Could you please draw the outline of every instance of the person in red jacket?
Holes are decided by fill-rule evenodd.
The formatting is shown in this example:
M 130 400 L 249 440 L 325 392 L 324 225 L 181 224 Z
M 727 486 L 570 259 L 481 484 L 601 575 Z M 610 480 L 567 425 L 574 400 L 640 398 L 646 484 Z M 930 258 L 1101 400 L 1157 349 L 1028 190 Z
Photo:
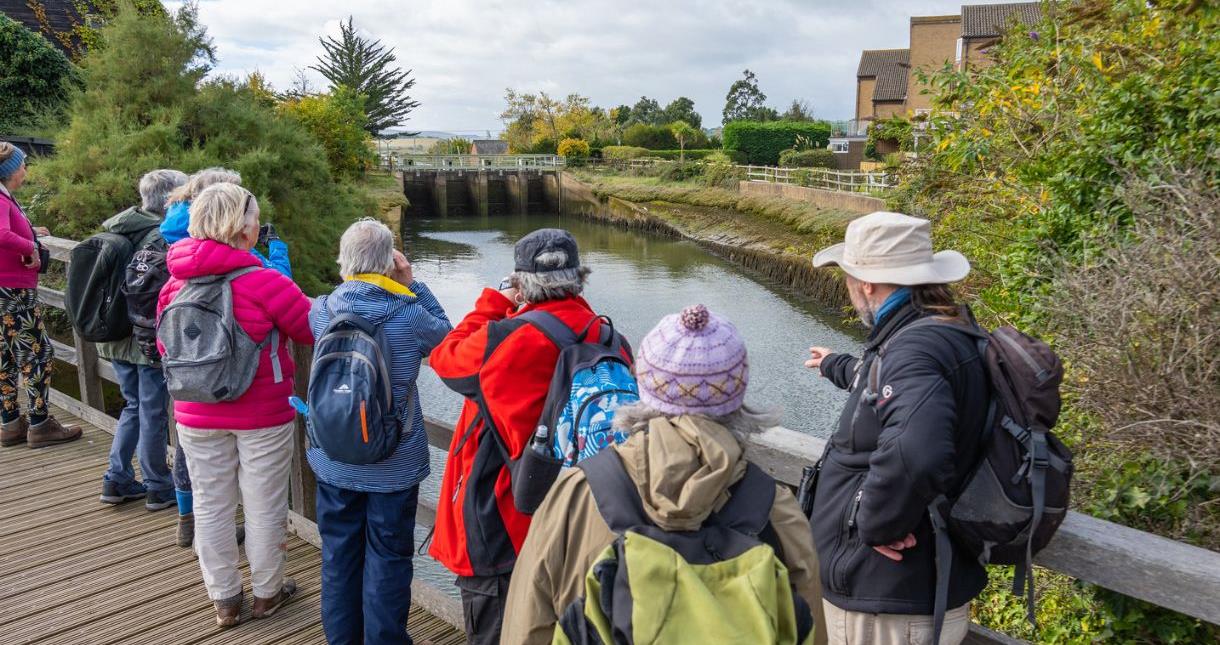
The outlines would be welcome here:
M 447 386 L 467 397 L 452 440 L 444 474 L 430 554 L 455 574 L 462 598 L 468 644 L 498 643 L 510 576 L 530 523 L 530 517 L 515 509 L 507 461 L 519 457 L 537 426 L 561 349 L 537 327 L 512 318 L 528 311 L 547 311 L 578 333 L 591 324 L 589 338 L 600 338 L 600 323 L 590 305 L 580 296 L 590 270 L 580 264 L 576 241 L 566 230 L 542 229 L 523 237 L 515 246 L 515 270 L 502 290 L 484 289 L 474 308 L 431 354 L 430 365 Z

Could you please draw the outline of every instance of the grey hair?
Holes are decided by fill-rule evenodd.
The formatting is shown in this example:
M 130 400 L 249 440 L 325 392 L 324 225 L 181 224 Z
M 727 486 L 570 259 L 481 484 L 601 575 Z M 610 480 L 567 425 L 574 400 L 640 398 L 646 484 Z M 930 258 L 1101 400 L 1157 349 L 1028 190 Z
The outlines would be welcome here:
M 716 417 L 700 415 L 726 428 L 740 441 L 745 441 L 748 436 L 769 428 L 780 426 L 780 415 L 772 411 L 756 409 L 748 405 L 744 405 L 737 410 L 726 415 Z M 645 430 L 653 418 L 670 418 L 674 416 L 651 408 L 644 404 L 635 404 L 621 407 L 616 409 L 613 421 L 614 427 L 632 433 Z
M 356 221 L 348 227 L 341 237 L 337 262 L 342 276 L 349 276 L 364 273 L 388 275 L 394 268 L 394 236 L 390 229 L 383 223 L 375 219 L 366 217 Z
M 569 259 L 567 253 L 561 249 L 539 254 L 533 261 L 544 270 L 537 272 L 515 272 L 511 277 L 512 286 L 517 289 L 525 303 L 537 303 L 552 300 L 558 300 L 582 294 L 591 269 L 581 266 L 576 268 L 562 269 Z M 546 270 L 547 267 L 555 267 L 551 270 Z
M 242 180 L 240 174 L 236 171 L 220 167 L 213 167 L 198 171 L 191 175 L 185 183 L 172 191 L 166 204 L 192 201 L 206 188 L 217 183 L 227 183 L 241 185 Z
M 188 176 L 181 171 L 170 169 L 157 169 L 144 174 L 139 181 L 138 188 L 141 198 L 143 210 L 160 214 L 164 213 L 171 191 L 185 184 L 188 180 Z

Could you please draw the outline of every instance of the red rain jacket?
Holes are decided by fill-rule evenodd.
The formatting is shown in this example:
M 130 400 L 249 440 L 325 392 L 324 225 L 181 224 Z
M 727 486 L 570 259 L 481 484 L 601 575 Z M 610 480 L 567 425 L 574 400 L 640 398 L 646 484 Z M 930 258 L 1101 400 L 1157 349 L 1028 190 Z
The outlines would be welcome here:
M 454 433 L 441 486 L 431 555 L 459 576 L 488 576 L 511 572 L 531 521 L 514 507 L 509 474 L 501 446 L 489 432 L 472 397 L 481 386 L 489 414 L 511 459 L 519 457 L 537 427 L 560 351 L 541 331 L 527 323 L 508 332 L 491 355 L 487 356 L 489 324 L 538 308 L 552 313 L 578 333 L 597 316 L 584 299 L 577 297 L 529 305 L 515 313 L 513 303 L 497 291 L 485 288 L 472 311 L 430 355 L 430 366 L 448 386 L 467 397 Z M 600 338 L 600 321 L 590 327 L 589 338 Z

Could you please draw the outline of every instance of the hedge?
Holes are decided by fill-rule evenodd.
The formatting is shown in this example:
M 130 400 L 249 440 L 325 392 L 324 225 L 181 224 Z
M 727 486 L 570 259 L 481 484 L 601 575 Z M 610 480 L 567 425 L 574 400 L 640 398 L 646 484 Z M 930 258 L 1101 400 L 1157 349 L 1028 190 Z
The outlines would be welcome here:
M 672 132 L 665 126 L 638 123 L 627 127 L 622 136 L 623 142 L 628 145 L 642 147 L 650 149 L 672 149 L 677 147 L 678 143 Z
M 699 149 L 685 149 L 685 159 L 689 161 L 694 160 L 700 160 L 715 152 L 721 152 L 717 149 L 705 148 Z M 670 150 L 649 150 L 646 155 L 668 160 L 679 160 L 682 151 L 676 149 Z
M 807 167 L 836 168 L 834 153 L 827 149 L 816 149 L 812 150 L 784 150 L 779 157 L 779 166 L 784 167 L 807 168 Z
M 606 146 L 601 149 L 602 159 L 618 160 L 631 159 L 647 156 L 652 152 L 646 148 L 634 146 Z
M 821 148 L 828 144 L 832 126 L 826 121 L 810 122 L 778 121 L 766 122 L 734 121 L 725 125 L 723 132 L 723 146 L 726 151 L 738 151 L 745 154 L 749 163 L 756 164 L 774 165 L 778 163 L 780 152 L 795 147 L 798 136 L 804 137 L 813 148 Z

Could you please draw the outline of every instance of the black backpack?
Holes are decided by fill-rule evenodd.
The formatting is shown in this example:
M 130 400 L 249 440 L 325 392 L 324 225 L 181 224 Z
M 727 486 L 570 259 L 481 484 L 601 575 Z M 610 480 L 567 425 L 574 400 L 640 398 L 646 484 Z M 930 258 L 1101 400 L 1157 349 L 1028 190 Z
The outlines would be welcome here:
M 67 286 L 65 292 L 65 306 L 70 322 L 84 340 L 92 342 L 105 342 L 125 339 L 132 334 L 132 325 L 128 316 L 127 301 L 123 291 L 127 267 L 136 251 L 136 244 L 148 232 L 147 228 L 128 235 L 108 232 L 103 232 L 86 239 L 72 249 L 67 274 Z
M 928 508 L 935 535 L 936 586 L 933 642 L 938 642 L 947 605 L 952 549 L 955 544 L 975 555 L 981 564 L 1014 565 L 1014 594 L 1026 596 L 1028 620 L 1035 625 L 1032 557 L 1048 544 L 1068 511 L 1071 479 L 1074 470 L 1072 454 L 1050 430 L 1057 421 L 1061 406 L 1059 387 L 1063 376 L 1062 362 L 1046 343 L 1005 325 L 990 333 L 975 324 L 969 310 L 963 310 L 962 318 L 972 322 L 960 325 L 938 317 L 922 318 L 900 329 L 879 348 L 878 355 L 871 365 L 864 397 L 877 396 L 880 369 L 887 345 L 906 330 L 934 325 L 955 330 L 974 337 L 990 383 L 991 398 L 978 455 L 953 496 L 940 495 Z
M 160 291 L 170 277 L 166 262 L 168 246 L 161 234 L 155 234 L 143 247 L 136 251 L 127 265 L 122 290 L 126 301 L 127 313 L 132 329 L 131 333 L 143 354 L 150 359 L 157 360 L 160 356 L 156 344 L 156 311 Z

